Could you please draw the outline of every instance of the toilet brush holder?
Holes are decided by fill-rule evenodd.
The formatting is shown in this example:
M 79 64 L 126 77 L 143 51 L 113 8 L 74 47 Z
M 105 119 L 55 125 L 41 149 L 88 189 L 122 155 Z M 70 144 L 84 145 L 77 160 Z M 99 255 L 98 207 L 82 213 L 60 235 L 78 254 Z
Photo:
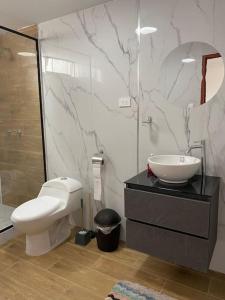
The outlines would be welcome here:
M 75 243 L 82 246 L 86 246 L 91 240 L 91 239 L 95 238 L 96 235 L 94 231 L 90 230 L 86 231 L 88 230 L 83 229 L 81 230 L 80 231 L 76 233 L 75 239 Z
M 90 242 L 91 238 L 89 232 L 90 231 L 84 230 L 80 230 L 80 231 L 76 233 L 75 239 L 75 243 L 79 245 L 83 246 L 87 245 Z
M 84 216 L 83 199 L 81 199 L 81 203 L 82 217 L 82 229 L 76 233 L 75 238 L 75 244 L 77 244 L 83 246 L 87 245 L 95 236 L 95 232 L 91 230 L 88 230 L 84 229 Z

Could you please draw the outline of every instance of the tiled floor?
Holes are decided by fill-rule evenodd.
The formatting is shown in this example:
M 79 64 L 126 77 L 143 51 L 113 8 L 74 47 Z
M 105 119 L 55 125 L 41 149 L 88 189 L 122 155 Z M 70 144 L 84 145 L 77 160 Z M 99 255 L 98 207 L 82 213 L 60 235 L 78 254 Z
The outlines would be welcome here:
M 204 274 L 181 268 L 156 259 L 141 253 L 130 250 L 123 245 L 115 253 L 104 253 L 99 251 L 96 246 L 96 242 L 92 241 L 88 246 L 82 247 L 75 245 L 72 240 L 67 242 L 48 254 L 40 257 L 27 257 L 24 252 L 25 242 L 23 237 L 9 242 L 0 248 L 0 300 L 5 299 L 24 300 L 22 299 L 39 300 L 71 299 L 78 300 L 103 300 L 111 288 L 118 280 L 129 280 L 163 292 L 178 299 L 207 300 L 225 299 L 225 275 L 212 272 Z

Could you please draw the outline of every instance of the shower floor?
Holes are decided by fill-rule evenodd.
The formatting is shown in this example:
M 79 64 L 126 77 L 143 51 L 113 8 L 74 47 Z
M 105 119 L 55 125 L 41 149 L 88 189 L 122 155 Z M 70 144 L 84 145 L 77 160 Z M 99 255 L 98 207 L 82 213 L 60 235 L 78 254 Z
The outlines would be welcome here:
M 7 205 L 1 204 L 0 205 L 0 232 L 7 228 L 12 226 L 12 223 L 10 218 L 12 213 L 13 212 L 15 208 Z

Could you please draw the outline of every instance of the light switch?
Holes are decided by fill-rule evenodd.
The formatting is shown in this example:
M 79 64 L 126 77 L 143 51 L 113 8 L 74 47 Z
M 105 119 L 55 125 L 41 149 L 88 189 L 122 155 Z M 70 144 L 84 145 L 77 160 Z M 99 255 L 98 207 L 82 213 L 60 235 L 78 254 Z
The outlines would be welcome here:
M 121 108 L 124 107 L 131 107 L 131 101 L 130 97 L 120 97 L 118 103 L 120 108 L 121 106 Z

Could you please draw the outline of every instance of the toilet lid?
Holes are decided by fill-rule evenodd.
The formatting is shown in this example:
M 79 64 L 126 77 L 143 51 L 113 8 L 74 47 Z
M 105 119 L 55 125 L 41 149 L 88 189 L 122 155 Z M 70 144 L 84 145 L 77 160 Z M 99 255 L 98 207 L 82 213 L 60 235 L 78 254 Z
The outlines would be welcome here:
M 27 221 L 36 219 L 47 216 L 48 215 L 55 211 L 59 207 L 60 201 L 60 200 L 54 197 L 48 196 L 42 196 L 26 202 L 21 205 L 15 209 L 12 215 L 12 218 L 19 221 L 20 220 Z

